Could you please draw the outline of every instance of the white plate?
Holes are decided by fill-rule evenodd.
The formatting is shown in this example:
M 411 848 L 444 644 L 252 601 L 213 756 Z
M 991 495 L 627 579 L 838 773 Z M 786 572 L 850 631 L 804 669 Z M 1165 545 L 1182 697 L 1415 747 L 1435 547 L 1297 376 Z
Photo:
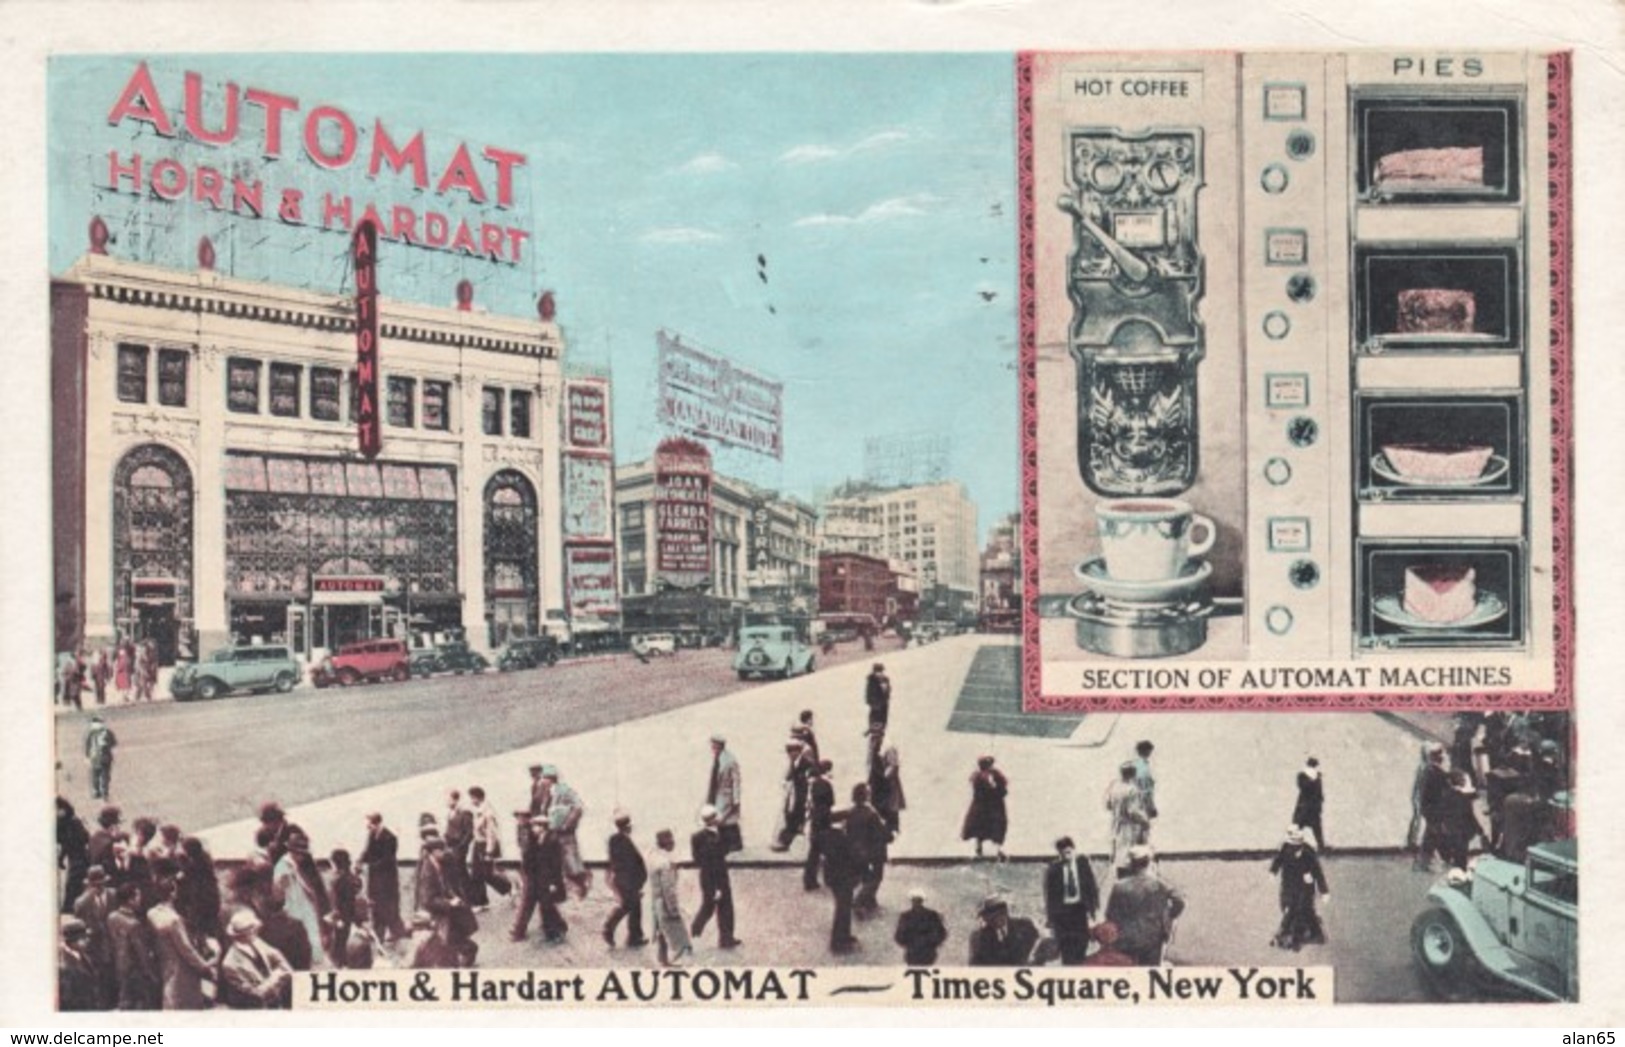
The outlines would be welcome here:
M 1095 558 L 1078 565 L 1076 573 L 1090 591 L 1106 599 L 1134 603 L 1170 602 L 1188 593 L 1206 580 L 1212 574 L 1212 564 L 1205 560 L 1188 560 L 1181 574 L 1176 578 L 1145 581 L 1132 581 L 1116 579 L 1107 574 L 1104 558 Z
M 1497 620 L 1506 615 L 1508 609 L 1504 599 L 1491 592 L 1479 590 L 1474 610 L 1463 618 L 1448 622 L 1436 622 L 1419 619 L 1403 608 L 1402 596 L 1393 594 L 1377 597 L 1373 604 L 1373 613 L 1383 621 L 1409 630 L 1426 631 L 1450 631 L 1468 629 L 1484 625 Z
M 1466 480 L 1422 478 L 1404 475 L 1396 471 L 1381 452 L 1372 458 L 1372 470 L 1385 480 L 1405 486 L 1428 488 L 1469 488 L 1483 486 L 1498 480 L 1508 472 L 1509 464 L 1507 459 L 1498 455 L 1491 455 L 1484 470 L 1478 477 Z

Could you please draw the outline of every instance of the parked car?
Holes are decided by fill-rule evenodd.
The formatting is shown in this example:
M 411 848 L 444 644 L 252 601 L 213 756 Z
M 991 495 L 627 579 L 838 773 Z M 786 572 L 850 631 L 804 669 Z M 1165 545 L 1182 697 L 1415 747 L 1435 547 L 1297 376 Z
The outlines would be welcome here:
M 483 672 L 491 666 L 486 658 L 463 641 L 450 641 L 439 645 L 432 649 L 418 652 L 412 655 L 409 668 L 413 675 L 426 676 L 443 672 L 452 672 L 459 675 L 465 672 Z
M 498 670 L 508 671 L 555 665 L 560 656 L 560 644 L 551 635 L 510 640 L 498 653 L 495 660 Z
M 631 644 L 632 651 L 644 657 L 655 656 L 675 656 L 677 648 L 677 642 L 674 635 L 667 633 L 654 633 L 650 634 L 641 634 L 634 637 Z
M 336 683 L 342 686 L 351 686 L 364 681 L 392 680 L 403 681 L 410 677 L 409 651 L 404 641 L 389 639 L 376 639 L 343 646 L 312 668 L 310 675 L 312 682 L 318 689 Z
M 187 700 L 195 697 L 208 700 L 233 691 L 261 692 L 274 690 L 283 693 L 291 691 L 301 676 L 300 666 L 286 646 L 234 646 L 215 650 L 203 662 L 179 664 L 171 678 L 170 691 L 177 700 Z
M 1438 994 L 1450 999 L 1496 992 L 1551 1001 L 1578 1000 L 1577 922 L 1579 873 L 1574 839 L 1531 845 L 1523 864 L 1487 856 L 1474 863 L 1470 876 L 1458 871 L 1428 891 L 1429 906 L 1413 921 L 1412 944 L 1415 962 Z
M 783 678 L 813 672 L 815 664 L 814 652 L 800 637 L 794 627 L 771 625 L 744 627 L 740 632 L 738 649 L 733 660 L 733 667 L 742 681 L 753 675 L 762 677 L 775 676 Z

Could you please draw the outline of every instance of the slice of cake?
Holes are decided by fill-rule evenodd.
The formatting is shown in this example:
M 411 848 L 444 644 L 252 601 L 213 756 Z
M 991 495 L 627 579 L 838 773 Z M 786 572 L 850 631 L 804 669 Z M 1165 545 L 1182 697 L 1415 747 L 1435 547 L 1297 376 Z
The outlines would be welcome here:
M 1477 605 L 1476 570 L 1469 566 L 1437 564 L 1420 564 L 1404 569 L 1403 609 L 1418 620 L 1434 623 L 1448 623 L 1461 620 L 1472 614 Z
M 1382 453 L 1394 472 L 1407 479 L 1434 481 L 1471 481 L 1481 476 L 1493 453 L 1491 446 L 1452 444 L 1391 444 L 1382 447 Z
M 1476 314 L 1476 298 L 1472 291 L 1438 288 L 1416 288 L 1399 291 L 1398 296 L 1397 333 L 1442 333 L 1471 334 L 1474 330 Z
M 1378 159 L 1375 170 L 1375 182 L 1378 187 L 1390 191 L 1402 191 L 1406 189 L 1457 188 L 1484 186 L 1484 149 L 1477 147 L 1420 148 L 1390 153 Z

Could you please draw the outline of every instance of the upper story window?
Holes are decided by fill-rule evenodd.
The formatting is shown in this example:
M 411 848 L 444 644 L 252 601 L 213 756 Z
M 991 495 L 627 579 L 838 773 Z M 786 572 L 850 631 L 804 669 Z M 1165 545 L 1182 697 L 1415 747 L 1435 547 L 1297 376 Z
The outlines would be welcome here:
M 450 383 L 443 381 L 425 380 L 423 386 L 423 404 L 422 408 L 423 428 L 431 430 L 446 431 L 450 429 Z
M 338 369 L 313 367 L 310 374 L 310 414 L 313 419 L 320 421 L 337 422 L 341 417 L 342 385 L 342 374 Z
M 504 390 L 493 387 L 484 387 L 482 391 L 482 433 L 489 436 L 498 436 L 502 434 Z
M 120 401 L 130 403 L 145 403 L 147 399 L 149 350 L 148 346 L 120 343 L 117 352 L 117 394 Z
M 231 412 L 254 414 L 259 412 L 261 365 L 259 361 L 231 357 L 227 363 L 227 407 Z
M 295 364 L 271 363 L 269 375 L 269 409 L 271 414 L 280 417 L 299 417 L 303 368 Z
M 158 353 L 158 401 L 161 406 L 184 407 L 187 402 L 188 374 L 190 353 L 180 349 L 160 349 Z
M 515 438 L 528 439 L 531 433 L 531 415 L 532 395 L 527 391 L 514 390 L 509 392 L 510 408 L 509 414 L 510 418 L 509 435 Z
M 387 381 L 387 421 L 389 425 L 399 428 L 411 428 L 414 423 L 414 403 L 416 388 L 416 383 L 414 379 L 397 376 L 390 376 Z

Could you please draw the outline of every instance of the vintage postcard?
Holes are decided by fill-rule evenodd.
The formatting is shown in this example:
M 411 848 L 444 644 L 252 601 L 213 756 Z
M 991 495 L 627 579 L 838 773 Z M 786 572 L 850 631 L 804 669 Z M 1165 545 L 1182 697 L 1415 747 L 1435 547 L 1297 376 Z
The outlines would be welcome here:
M 55 845 L 37 849 L 27 968 L 62 1016 L 294 1009 L 318 1020 L 459 1010 L 493 1017 L 718 1009 L 1010 1010 L 1036 1020 L 1122 1022 L 1168 1009 L 1245 1008 L 1261 1022 L 1334 1020 L 1364 1003 L 1396 1015 L 1489 1016 L 1553 1026 L 1607 1002 L 1579 872 L 1601 892 L 1599 796 L 1582 788 L 1577 753 L 1592 718 L 1577 669 L 1575 203 L 1576 54 L 1567 45 L 1098 49 L 1073 36 L 992 50 L 305 51 L 63 47 L 44 55 L 39 284 L 40 335 L 16 347 L 50 391 L 39 468 L 41 605 L 7 608 L 47 624 L 27 700 L 52 713 L 35 758 L 50 763 Z

